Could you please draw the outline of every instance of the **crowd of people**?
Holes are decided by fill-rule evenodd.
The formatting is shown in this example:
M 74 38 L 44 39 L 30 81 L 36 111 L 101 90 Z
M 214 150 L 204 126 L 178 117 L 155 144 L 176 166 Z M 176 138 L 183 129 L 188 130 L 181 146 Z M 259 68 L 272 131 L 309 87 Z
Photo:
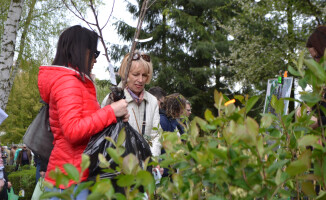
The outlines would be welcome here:
M 46 181 L 55 185 L 55 181 L 49 175 L 50 171 L 58 168 L 63 172 L 65 171 L 63 165 L 69 162 L 81 172 L 81 158 L 90 138 L 109 126 L 117 122 L 117 118 L 121 118 L 124 122 L 128 122 L 140 134 L 147 140 L 151 150 L 152 156 L 156 157 L 166 152 L 161 144 L 159 128 L 167 132 L 175 132 L 180 136 L 189 129 L 189 118 L 191 114 L 191 103 L 180 93 L 167 94 L 161 87 L 153 87 L 146 91 L 145 86 L 151 82 L 153 75 L 153 65 L 149 55 L 136 49 L 131 56 L 129 53 L 124 56 L 118 73 L 122 81 L 117 85 L 123 89 L 125 98 L 115 102 L 111 99 L 109 93 L 100 105 L 97 99 L 95 85 L 91 73 L 97 58 L 100 54 L 97 48 L 99 37 L 97 33 L 78 25 L 67 28 L 59 37 L 56 54 L 52 65 L 39 66 L 38 85 L 41 98 L 49 105 L 49 117 L 50 125 L 54 138 L 54 147 L 46 165 L 36 154 L 35 160 L 38 171 L 36 182 L 40 176 L 44 176 Z M 24 146 L 18 149 L 13 146 L 10 151 L 2 150 L 3 163 L 0 163 L 0 171 L 4 163 L 21 165 L 31 164 L 31 152 Z M 306 44 L 313 58 L 317 61 L 324 55 L 326 44 L 326 35 L 325 26 L 317 28 L 315 32 L 320 32 L 323 38 L 323 47 L 319 48 L 322 40 L 316 36 L 317 43 L 312 40 Z M 46 187 L 46 191 L 62 191 L 76 182 L 70 180 L 67 186 L 61 185 L 52 189 Z M 158 166 L 152 169 L 164 176 L 169 176 L 169 171 Z M 88 189 L 84 189 L 75 199 L 86 199 L 90 192 Z M 82 176 L 82 181 L 86 181 L 88 176 L 87 169 Z M 128 64 L 130 58 L 132 65 Z M 0 181 L 2 176 L 0 172 Z
M 0 200 L 4 200 L 8 199 L 8 193 L 11 187 L 11 183 L 8 179 L 8 174 L 5 169 L 5 165 L 10 165 L 14 167 L 16 172 L 20 166 L 21 167 L 25 165 L 33 165 L 33 163 L 36 167 L 36 163 L 34 163 L 35 159 L 33 159 L 33 153 L 27 148 L 25 144 L 20 144 L 22 145 L 13 145 L 9 147 L 3 145 L 1 146 L 0 157 Z

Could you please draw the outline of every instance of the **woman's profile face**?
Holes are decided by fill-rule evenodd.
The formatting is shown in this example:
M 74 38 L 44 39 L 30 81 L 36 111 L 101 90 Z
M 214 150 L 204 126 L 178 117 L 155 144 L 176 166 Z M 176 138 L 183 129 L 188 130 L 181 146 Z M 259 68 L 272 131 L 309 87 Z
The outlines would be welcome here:
M 308 48 L 309 51 L 313 59 L 317 62 L 321 61 L 319 60 L 321 59 L 316 50 L 314 47 L 310 47 L 312 48 Z
M 94 65 L 97 61 L 95 55 L 92 55 L 92 58 L 90 59 L 92 59 L 90 67 L 90 69 L 86 69 L 89 71 L 90 74 L 92 70 L 94 66 Z M 86 62 L 85 66 L 88 67 L 89 57 L 90 51 L 91 50 L 87 49 L 85 57 L 85 62 Z
M 136 62 L 133 62 L 128 75 L 127 84 L 128 88 L 134 93 L 139 96 L 140 94 L 144 89 L 146 83 L 148 79 L 148 72 L 144 67 L 140 65 Z

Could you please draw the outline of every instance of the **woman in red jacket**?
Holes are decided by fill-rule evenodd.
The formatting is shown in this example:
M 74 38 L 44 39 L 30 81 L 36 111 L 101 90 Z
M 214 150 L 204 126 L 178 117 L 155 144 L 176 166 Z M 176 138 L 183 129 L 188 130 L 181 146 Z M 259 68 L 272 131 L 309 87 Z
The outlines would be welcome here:
M 69 163 L 73 165 L 81 172 L 81 168 L 82 154 L 87 145 L 90 137 L 101 131 L 112 123 L 116 123 L 116 117 L 123 117 L 124 121 L 128 121 L 129 115 L 127 109 L 127 103 L 124 99 L 104 107 L 101 109 L 96 97 L 96 91 L 94 83 L 90 75 L 94 64 L 99 54 L 97 50 L 98 34 L 78 25 L 67 29 L 61 34 L 58 42 L 56 56 L 51 66 L 40 66 L 38 78 L 38 85 L 41 97 L 45 102 L 49 104 L 49 118 L 50 124 L 54 137 L 54 147 L 50 156 L 46 174 L 45 180 L 55 185 L 55 181 L 49 177 L 49 172 L 53 170 L 57 167 L 63 172 L 65 172 L 63 165 Z M 76 199 L 86 199 L 89 191 L 83 191 Z M 74 181 L 70 180 L 67 186 L 61 185 L 59 190 L 64 189 L 75 183 Z M 87 180 L 88 172 L 86 170 L 82 176 L 82 181 Z

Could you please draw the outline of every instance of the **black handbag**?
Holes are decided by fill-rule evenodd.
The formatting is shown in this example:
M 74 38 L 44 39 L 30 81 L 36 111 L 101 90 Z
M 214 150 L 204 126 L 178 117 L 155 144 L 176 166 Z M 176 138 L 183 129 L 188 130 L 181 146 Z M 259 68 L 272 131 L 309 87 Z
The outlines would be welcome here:
M 33 121 L 29 126 L 23 137 L 23 141 L 26 145 L 33 153 L 38 154 L 41 158 L 48 161 L 53 148 L 53 142 L 54 138 L 50 128 L 49 119 L 49 106 L 45 102 L 41 100 L 41 103 L 45 104 L 41 107 L 41 108 L 38 114 Z

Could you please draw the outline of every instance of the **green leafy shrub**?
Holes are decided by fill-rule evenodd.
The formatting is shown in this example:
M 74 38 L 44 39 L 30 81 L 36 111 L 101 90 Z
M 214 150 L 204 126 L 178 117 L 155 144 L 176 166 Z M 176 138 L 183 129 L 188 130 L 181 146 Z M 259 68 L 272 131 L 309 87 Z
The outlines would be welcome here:
M 34 191 L 36 183 L 35 182 L 36 171 L 35 167 L 30 167 L 32 166 L 25 167 L 25 165 L 22 169 L 15 172 L 11 172 L 8 176 L 8 178 L 12 185 L 15 193 L 16 194 L 18 195 L 19 191 L 23 189 L 25 193 L 24 197 L 19 197 L 19 199 L 21 199 L 30 200 Z M 23 169 L 25 168 L 30 168 L 28 169 Z
M 15 171 L 16 166 L 14 165 L 5 165 L 5 171 L 8 175 L 13 172 Z

